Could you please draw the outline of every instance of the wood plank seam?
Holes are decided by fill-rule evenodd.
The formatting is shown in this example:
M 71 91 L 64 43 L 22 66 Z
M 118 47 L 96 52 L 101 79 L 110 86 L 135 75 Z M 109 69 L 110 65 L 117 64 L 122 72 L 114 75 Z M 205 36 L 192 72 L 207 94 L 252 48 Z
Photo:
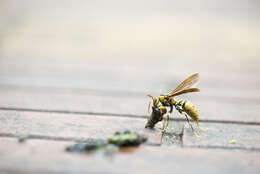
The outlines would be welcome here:
M 0 110 L 11 111 L 33 112 L 52 113 L 72 114 L 77 115 L 93 115 L 97 116 L 114 117 L 124 117 L 131 118 L 146 119 L 149 117 L 146 115 L 142 115 L 124 114 L 114 113 L 100 112 L 102 113 L 97 112 L 79 111 L 60 110 L 56 110 L 38 109 L 23 108 L 9 107 L 0 107 Z M 200 122 L 212 123 L 229 124 L 251 125 L 255 125 L 260 126 L 260 122 L 254 121 L 256 122 L 250 121 L 242 121 L 228 120 L 224 120 L 206 119 L 200 119 Z M 172 118 L 171 116 L 170 120 L 177 121 L 186 121 L 186 119 L 184 118 Z
M 50 136 L 38 135 L 30 134 L 26 139 L 31 140 L 29 139 L 44 140 L 56 141 L 75 142 L 82 142 L 90 140 L 95 140 L 92 138 L 78 138 L 68 137 L 54 136 Z M 251 151 L 260 152 L 260 148 L 256 148 L 254 147 L 250 148 L 242 147 L 234 147 L 222 146 L 206 145 L 208 146 L 202 145 L 183 145 L 183 143 L 180 147 L 184 148 L 201 149 L 213 149 L 232 150 L 236 150 Z M 0 137 L 17 138 L 19 138 L 21 135 L 14 134 L 8 133 L 0 133 Z M 154 143 L 146 143 L 142 145 L 149 146 L 159 146 L 162 144 Z
M 25 137 L 26 140 L 34 139 L 41 140 L 46 140 L 57 141 L 80 142 L 89 142 L 91 140 L 98 140 L 100 139 L 90 138 L 80 138 L 68 137 L 56 136 L 52 136 L 40 135 L 34 134 L 22 135 L 10 133 L 0 133 L 0 137 L 16 138 L 18 139 L 22 137 Z M 148 142 L 143 145 L 154 146 L 159 146 L 162 144 L 156 143 Z
M 206 145 L 208 146 L 202 145 L 184 145 L 181 147 L 186 148 L 192 148 L 207 149 L 215 149 L 230 150 L 238 150 L 249 151 L 253 151 L 260 152 L 260 148 L 250 147 L 252 148 L 240 147 L 235 146 L 237 147 L 222 146 L 216 145 L 218 146 L 210 145 Z

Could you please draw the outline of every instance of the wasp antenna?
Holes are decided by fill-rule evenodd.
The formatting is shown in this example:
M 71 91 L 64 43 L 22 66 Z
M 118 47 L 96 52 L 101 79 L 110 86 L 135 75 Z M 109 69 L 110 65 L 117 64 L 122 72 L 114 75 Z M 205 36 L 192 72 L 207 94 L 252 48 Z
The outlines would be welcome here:
M 148 107 L 148 114 L 152 113 L 150 111 L 151 102 L 150 100 Z
M 147 96 L 152 98 L 153 99 L 155 98 L 149 94 L 147 94 Z

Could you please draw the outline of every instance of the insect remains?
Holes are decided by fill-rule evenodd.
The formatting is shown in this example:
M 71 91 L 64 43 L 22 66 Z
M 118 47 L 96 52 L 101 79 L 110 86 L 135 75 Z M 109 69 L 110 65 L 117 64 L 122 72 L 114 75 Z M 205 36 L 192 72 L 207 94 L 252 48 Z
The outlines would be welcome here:
M 199 124 L 199 115 L 197 110 L 195 106 L 189 101 L 185 100 L 178 101 L 173 97 L 183 94 L 193 92 L 197 92 L 201 91 L 197 88 L 193 88 L 199 81 L 199 74 L 197 73 L 190 76 L 181 83 L 172 91 L 169 94 L 165 95 L 161 95 L 158 97 L 154 97 L 149 94 L 147 96 L 152 98 L 152 112 L 145 126 L 145 128 L 153 128 L 159 121 L 163 121 L 163 125 L 164 125 L 164 121 L 163 117 L 166 113 L 166 125 L 160 130 L 163 132 L 166 130 L 169 124 L 169 117 L 172 112 L 174 107 L 180 114 L 181 114 L 185 116 L 187 121 L 191 128 L 195 136 L 199 138 L 203 138 L 195 132 L 191 122 L 189 118 L 191 118 L 197 124 L 199 129 L 202 130 L 207 130 L 205 129 L 200 127 Z M 151 103 L 151 101 L 148 106 L 148 113 L 150 113 Z

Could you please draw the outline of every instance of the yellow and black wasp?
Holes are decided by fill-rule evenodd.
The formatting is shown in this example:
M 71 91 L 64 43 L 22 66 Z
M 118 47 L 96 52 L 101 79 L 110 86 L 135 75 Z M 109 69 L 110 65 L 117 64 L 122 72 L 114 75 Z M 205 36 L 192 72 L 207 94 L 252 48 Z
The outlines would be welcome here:
M 161 95 L 158 97 L 154 97 L 149 94 L 147 96 L 151 97 L 153 105 L 152 106 L 152 113 L 147 122 L 145 126 L 145 128 L 153 128 L 157 122 L 164 120 L 163 119 L 163 115 L 167 113 L 166 118 L 167 123 L 166 124 L 161 131 L 164 132 L 167 128 L 169 124 L 169 117 L 173 110 L 173 106 L 180 113 L 185 116 L 187 121 L 196 137 L 201 138 L 194 130 L 191 122 L 188 117 L 189 117 L 196 122 L 200 130 L 207 130 L 202 128 L 199 125 L 199 116 L 198 112 L 196 108 L 191 102 L 186 100 L 176 101 L 174 97 L 183 94 L 193 92 L 197 92 L 201 91 L 197 88 L 193 88 L 199 81 L 199 74 L 197 73 L 190 76 L 186 79 L 180 84 L 170 93 L 167 95 Z M 148 108 L 148 113 L 150 113 L 150 106 L 151 102 L 150 101 Z M 167 110 L 169 107 L 169 111 Z

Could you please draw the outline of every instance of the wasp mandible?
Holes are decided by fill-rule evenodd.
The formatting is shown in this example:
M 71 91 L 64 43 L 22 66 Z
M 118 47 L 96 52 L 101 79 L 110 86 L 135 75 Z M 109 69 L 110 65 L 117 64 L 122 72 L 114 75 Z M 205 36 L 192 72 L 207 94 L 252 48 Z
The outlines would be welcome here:
M 152 99 L 152 113 L 147 122 L 145 126 L 145 128 L 153 128 L 157 122 L 162 121 L 164 126 L 164 122 L 163 118 L 164 114 L 168 114 L 166 116 L 166 126 L 163 127 L 161 131 L 164 132 L 167 128 L 169 124 L 169 117 L 172 112 L 174 107 L 180 114 L 181 114 L 185 116 L 187 121 L 196 137 L 201 138 L 194 130 L 191 122 L 189 119 L 189 117 L 196 122 L 200 130 L 207 130 L 202 128 L 199 125 L 199 116 L 198 112 L 196 108 L 191 102 L 186 100 L 176 101 L 174 97 L 183 94 L 193 92 L 197 92 L 201 91 L 197 88 L 193 88 L 199 81 L 199 74 L 197 73 L 192 75 L 187 78 L 181 83 L 171 92 L 167 95 L 161 95 L 158 97 L 154 97 L 149 94 L 147 96 L 151 97 Z M 148 112 L 149 114 L 150 110 L 151 101 L 148 106 Z M 166 109 L 169 108 L 169 111 Z

